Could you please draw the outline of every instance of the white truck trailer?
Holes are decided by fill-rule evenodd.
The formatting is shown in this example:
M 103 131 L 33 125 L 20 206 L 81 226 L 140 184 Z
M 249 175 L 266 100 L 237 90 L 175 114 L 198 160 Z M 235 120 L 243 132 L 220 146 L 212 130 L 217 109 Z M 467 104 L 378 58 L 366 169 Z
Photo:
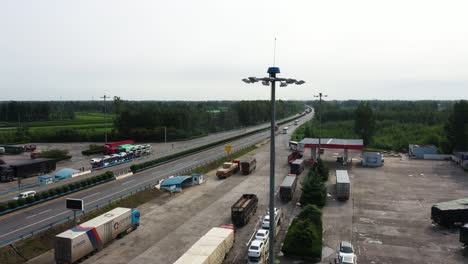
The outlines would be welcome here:
M 350 182 L 347 170 L 336 170 L 336 198 L 339 200 L 348 200 L 350 195 Z
M 234 242 L 234 232 L 233 228 L 219 227 L 215 227 L 210 230 L 185 252 L 174 264 L 222 264 L 227 254 L 233 246 Z
M 55 239 L 55 257 L 56 263 L 65 263 L 69 264 L 77 261 L 89 254 L 95 251 L 98 251 L 118 236 L 122 236 L 136 229 L 139 225 L 140 214 L 138 210 L 134 209 L 118 207 L 106 213 L 57 235 Z

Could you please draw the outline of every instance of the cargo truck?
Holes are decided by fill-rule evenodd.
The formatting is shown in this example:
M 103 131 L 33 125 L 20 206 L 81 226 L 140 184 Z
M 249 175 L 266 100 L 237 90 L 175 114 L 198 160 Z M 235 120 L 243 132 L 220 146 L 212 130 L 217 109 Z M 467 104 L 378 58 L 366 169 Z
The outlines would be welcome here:
M 350 182 L 348 174 L 349 173 L 345 170 L 336 170 L 336 198 L 339 200 L 348 200 L 350 195 Z
M 234 231 L 232 228 L 220 227 L 215 227 L 211 229 L 184 253 L 174 264 L 222 264 L 226 256 L 230 250 L 233 246 L 235 239 Z
M 292 165 L 290 164 L 296 160 L 296 159 L 300 159 L 304 156 L 298 151 L 295 151 L 290 154 L 289 154 L 287 159 L 289 164 Z
M 459 241 L 464 244 L 465 248 L 466 247 L 468 246 L 468 224 L 466 224 L 460 227 Z
M 139 210 L 127 208 L 118 207 L 110 211 L 93 219 L 59 234 L 55 238 L 55 259 L 56 263 L 73 263 L 79 260 L 93 252 L 101 250 L 107 244 L 118 237 L 122 237 L 129 232 L 133 231 L 139 226 L 140 216 Z
M 442 226 L 450 227 L 456 223 L 468 223 L 468 198 L 463 198 L 465 199 L 460 199 L 451 201 L 443 202 L 433 205 L 431 209 L 431 219 L 436 223 Z
M 256 169 L 256 159 L 253 157 L 252 157 L 247 160 L 242 161 L 241 164 L 241 171 L 243 175 L 247 175 L 251 173 L 252 171 Z
M 293 174 L 288 174 L 283 180 L 280 186 L 280 190 L 279 195 L 280 193 L 280 198 L 283 202 L 287 202 L 291 200 L 292 200 L 293 197 L 296 189 L 297 183 L 297 176 Z
M 17 178 L 26 178 L 47 173 L 48 173 L 56 169 L 56 161 L 52 159 L 38 158 L 37 159 L 20 161 L 14 162 L 8 164 L 4 164 L 0 166 L 0 181 L 3 182 L 13 181 Z
M 116 148 L 121 145 L 128 144 L 133 144 L 135 143 L 134 140 L 122 140 L 124 141 L 110 142 L 105 144 L 104 147 L 104 154 L 108 155 L 115 154 Z
M 216 175 L 219 179 L 224 179 L 230 176 L 239 170 L 239 164 L 235 162 L 225 162 L 222 167 L 217 170 Z
M 257 208 L 258 202 L 258 197 L 254 194 L 243 194 L 236 202 L 231 208 L 231 219 L 235 227 L 240 227 L 246 225 L 251 217 L 255 214 Z
M 300 159 L 296 159 L 296 160 L 292 162 L 290 168 L 290 172 L 291 174 L 295 174 L 297 175 L 301 174 L 304 169 L 304 160 Z

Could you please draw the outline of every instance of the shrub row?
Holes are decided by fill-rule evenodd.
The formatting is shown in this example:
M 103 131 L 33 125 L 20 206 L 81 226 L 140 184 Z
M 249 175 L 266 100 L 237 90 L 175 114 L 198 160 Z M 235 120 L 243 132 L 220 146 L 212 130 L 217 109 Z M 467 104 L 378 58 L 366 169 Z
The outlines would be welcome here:
M 269 128 L 265 128 L 263 129 L 258 129 L 245 134 L 240 135 L 218 141 L 205 145 L 197 147 L 183 151 L 156 159 L 148 161 L 141 163 L 131 165 L 130 168 L 133 173 L 152 167 L 160 163 L 174 159 L 196 152 L 211 148 L 216 146 L 222 144 L 235 140 L 254 134 Z M 282 124 L 292 121 L 298 118 L 296 117 L 277 123 Z
M 104 153 L 105 148 L 103 147 L 105 146 L 101 145 L 91 144 L 90 146 L 89 144 L 89 149 L 82 151 L 82 154 L 88 156 L 90 155 Z
M 302 184 L 302 194 L 300 198 L 300 202 L 302 206 L 306 206 L 310 204 L 315 205 L 321 208 L 325 205 L 326 201 L 327 190 L 325 183 L 328 179 L 329 172 L 329 168 L 324 164 L 322 160 L 318 160 L 310 170 L 308 174 L 304 180 Z
M 288 230 L 283 244 L 282 251 L 286 256 L 295 257 L 301 257 L 309 259 L 313 262 L 318 262 L 321 260 L 322 244 L 322 222 L 321 218 L 322 214 L 321 210 L 315 205 L 307 205 L 293 221 Z
M 67 193 L 71 191 L 77 190 L 88 187 L 93 184 L 106 180 L 114 178 L 114 172 L 108 171 L 104 173 L 87 179 L 76 182 L 49 189 L 38 193 L 33 197 L 28 197 L 25 199 L 11 200 L 7 202 L 0 203 L 0 213 L 8 209 L 12 209 L 37 201 L 46 201 L 50 197 Z

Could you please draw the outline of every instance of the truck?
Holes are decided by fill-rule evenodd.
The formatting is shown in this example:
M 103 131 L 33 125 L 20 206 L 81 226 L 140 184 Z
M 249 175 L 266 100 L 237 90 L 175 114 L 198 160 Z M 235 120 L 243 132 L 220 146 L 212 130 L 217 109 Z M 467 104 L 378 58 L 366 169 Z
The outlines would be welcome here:
M 13 181 L 17 178 L 26 178 L 47 173 L 52 171 L 56 169 L 56 161 L 52 159 L 40 158 L 35 159 L 31 160 L 18 161 L 7 164 L 0 165 L 0 181 L 3 182 Z
M 54 243 L 55 253 L 55 260 L 57 264 L 68 263 L 73 263 L 94 252 L 98 251 L 118 237 L 123 237 L 128 233 L 137 229 L 140 222 L 140 212 L 136 209 L 117 207 L 117 208 L 75 227 L 56 235 Z
M 291 163 L 297 159 L 300 159 L 304 156 L 300 153 L 302 152 L 297 151 L 293 151 L 292 153 L 288 155 L 287 160 L 290 165 L 291 165 Z
M 460 231 L 459 237 L 459 241 L 464 244 L 465 248 L 466 247 L 468 246 L 468 224 L 464 224 L 466 225 L 461 226 L 459 231 Z
M 298 125 L 299 120 L 295 120 L 294 123 L 294 125 Z
M 236 162 L 225 162 L 222 167 L 217 170 L 216 175 L 219 179 L 224 179 L 230 176 L 239 170 L 239 164 Z
M 251 173 L 252 171 L 256 169 L 256 158 L 254 157 L 252 157 L 247 160 L 242 161 L 241 164 L 241 171 L 243 175 L 247 175 Z
M 104 154 L 109 155 L 117 153 L 115 151 L 118 146 L 126 144 L 133 144 L 135 143 L 134 140 L 122 140 L 124 141 L 110 142 L 106 143 L 104 146 Z
M 350 182 L 347 170 L 336 170 L 336 198 L 339 200 L 348 200 L 350 195 Z
M 287 134 L 288 132 L 289 127 L 287 126 L 285 127 L 284 127 L 282 132 L 283 134 Z
M 280 198 L 283 202 L 287 202 L 291 200 L 292 200 L 293 197 L 296 189 L 297 183 L 297 176 L 294 174 L 290 174 L 286 176 L 285 177 L 280 186 L 280 190 L 279 192 Z
M 211 229 L 186 251 L 179 259 L 174 262 L 174 264 L 221 264 L 233 246 L 235 239 L 234 229 L 226 226 L 221 227 L 215 227 Z
M 444 202 L 438 203 L 433 205 L 431 209 L 431 219 L 436 223 L 442 226 L 450 227 L 456 223 L 468 223 L 468 198 L 463 198 L 465 199 L 461 199 Z
M 297 159 L 291 163 L 290 168 L 290 172 L 291 174 L 295 174 L 297 175 L 301 174 L 304 169 L 304 163 L 305 163 L 303 159 Z
M 258 202 L 258 197 L 254 194 L 243 194 L 234 204 L 231 208 L 231 219 L 235 227 L 241 227 L 247 224 L 249 220 L 255 213 L 257 208 Z

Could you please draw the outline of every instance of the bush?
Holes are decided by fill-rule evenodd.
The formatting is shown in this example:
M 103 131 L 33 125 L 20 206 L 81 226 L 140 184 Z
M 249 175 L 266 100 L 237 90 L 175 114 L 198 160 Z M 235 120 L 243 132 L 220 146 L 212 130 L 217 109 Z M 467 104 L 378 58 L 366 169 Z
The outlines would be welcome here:
M 91 178 L 87 178 L 89 179 L 86 179 L 86 185 L 91 185 L 93 182 Z
M 11 200 L 9 201 L 8 202 L 8 207 L 9 209 L 13 209 L 17 207 L 18 207 L 18 203 L 17 200 Z
M 311 204 L 315 205 L 319 207 L 323 207 L 326 202 L 326 197 L 327 193 L 325 184 L 314 172 L 312 176 L 307 176 L 303 183 L 302 190 L 302 194 L 300 198 L 300 202 L 303 207 L 307 206 L 307 205 Z
M 83 156 L 84 155 L 88 155 L 104 153 L 105 148 L 103 147 L 105 146 L 101 145 L 91 144 L 90 146 L 89 144 L 89 149 L 87 150 L 82 151 Z
M 322 247 L 322 234 L 320 229 L 315 226 L 309 219 L 303 219 L 297 218 L 293 220 L 293 221 L 287 232 L 282 249 L 283 253 L 287 256 L 296 257 L 303 257 L 310 258 L 316 261 L 320 261 L 321 257 Z
M 45 199 L 48 198 L 50 196 L 49 191 L 44 191 L 40 193 L 40 196 L 43 198 L 41 199 Z
M 30 197 L 26 197 L 25 202 L 27 204 L 31 203 L 35 201 L 35 197 L 29 196 Z
M 51 197 L 57 194 L 56 189 L 54 188 L 53 188 L 49 189 L 48 193 L 49 191 L 49 196 Z
M 0 203 L 0 212 L 2 212 L 8 209 L 8 204 L 6 203 Z
M 35 200 L 37 201 L 43 199 L 42 194 L 43 193 L 37 193 L 34 197 Z
M 70 189 L 69 185 L 64 185 L 62 188 L 62 192 L 64 193 L 70 191 Z
M 17 201 L 17 205 L 19 206 L 23 206 L 25 203 L 25 199 L 21 198 L 20 197 Z
M 61 160 L 70 159 L 71 157 L 69 154 L 68 150 L 52 149 L 44 151 L 42 151 L 38 156 L 38 157 L 43 158 L 48 158 L 52 159 Z

